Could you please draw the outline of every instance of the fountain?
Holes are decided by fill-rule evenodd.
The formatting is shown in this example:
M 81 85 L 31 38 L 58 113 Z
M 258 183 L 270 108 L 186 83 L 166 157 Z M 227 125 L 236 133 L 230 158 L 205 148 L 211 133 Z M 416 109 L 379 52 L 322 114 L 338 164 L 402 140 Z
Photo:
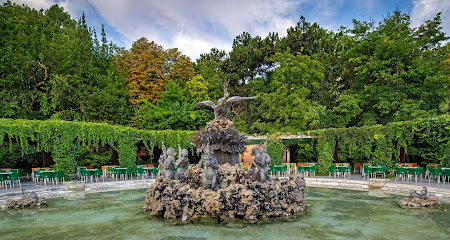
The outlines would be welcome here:
M 195 109 L 206 109 L 214 111 L 215 119 L 207 123 L 206 127 L 196 132 L 193 142 L 201 156 L 198 165 L 182 173 L 174 173 L 174 165 L 187 161 L 187 154 L 180 154 L 179 159 L 175 161 L 176 152 L 172 147 L 166 150 L 163 143 L 163 152 L 159 161 L 164 169 L 163 176 L 158 178 L 148 191 L 145 201 L 144 210 L 151 215 L 162 216 L 167 219 L 180 219 L 184 221 L 195 221 L 205 219 L 220 221 L 227 221 L 237 219 L 243 219 L 252 221 L 274 217 L 285 217 L 304 211 L 305 191 L 305 181 L 302 175 L 295 175 L 279 180 L 270 179 L 268 173 L 271 160 L 266 151 L 266 143 L 263 148 L 255 147 L 251 150 L 255 163 L 248 171 L 239 165 L 239 154 L 244 152 L 247 138 L 235 129 L 232 121 L 228 120 L 227 114 L 232 103 L 255 98 L 234 96 L 229 98 L 226 82 L 224 88 L 224 96 L 218 100 L 217 105 L 210 101 L 204 101 L 196 104 Z M 179 153 L 186 151 L 179 148 Z
M 244 134 L 241 134 L 235 129 L 232 121 L 228 120 L 228 112 L 232 104 L 242 101 L 257 98 L 255 97 L 244 97 L 236 96 L 230 97 L 227 88 L 228 82 L 225 82 L 224 87 L 224 96 L 217 101 L 217 105 L 210 101 L 205 101 L 197 103 L 194 108 L 195 110 L 204 109 L 209 110 L 214 112 L 215 119 L 207 123 L 205 128 L 197 131 L 193 139 L 193 142 L 199 153 L 203 153 L 208 142 L 214 151 L 214 155 L 217 159 L 220 165 L 227 163 L 233 165 L 239 163 L 239 154 L 245 152 L 245 144 L 247 143 L 247 139 Z

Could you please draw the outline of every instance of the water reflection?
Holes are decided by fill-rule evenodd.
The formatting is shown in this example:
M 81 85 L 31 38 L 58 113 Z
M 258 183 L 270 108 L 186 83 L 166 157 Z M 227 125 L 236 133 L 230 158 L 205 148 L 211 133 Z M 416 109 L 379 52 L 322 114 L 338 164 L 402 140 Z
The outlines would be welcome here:
M 376 192 L 370 192 L 320 188 L 307 188 L 307 207 L 304 213 L 296 217 L 252 224 L 232 223 L 208 224 L 204 223 L 170 224 L 159 218 L 147 216 L 142 210 L 146 189 L 90 194 L 70 196 L 71 201 L 63 199 L 48 199 L 46 208 L 17 211 L 0 211 L 0 230 L 2 239 L 19 239 L 32 238 L 59 239 L 63 238 L 90 239 L 94 237 L 104 239 L 264 239 L 382 239 L 386 238 L 405 239 L 414 239 L 425 236 L 431 239 L 448 239 L 450 226 L 448 203 L 444 203 L 442 209 L 426 210 L 401 209 L 397 203 L 401 196 L 386 195 Z

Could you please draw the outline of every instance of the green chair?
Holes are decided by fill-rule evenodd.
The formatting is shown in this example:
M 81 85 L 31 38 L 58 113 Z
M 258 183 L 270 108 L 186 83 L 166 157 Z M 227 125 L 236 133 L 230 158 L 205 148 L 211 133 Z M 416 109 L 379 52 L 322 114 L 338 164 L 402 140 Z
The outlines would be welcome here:
M 35 184 L 36 185 L 39 180 L 40 182 L 41 177 L 40 179 L 40 170 L 35 170 L 37 171 L 33 171 L 33 177 Z
M 418 172 L 418 173 L 421 178 L 422 181 L 423 179 L 423 172 L 424 168 L 422 167 L 416 167 L 419 169 Z
M 61 180 L 61 182 L 64 182 L 64 178 L 65 172 L 63 171 L 55 171 L 54 178 L 56 182 L 56 184 L 58 184 L 58 180 Z
M 151 175 L 152 179 L 155 173 L 157 177 L 158 175 L 158 173 L 159 171 L 157 167 L 152 167 L 150 170 Z
M 450 182 L 450 169 L 444 169 L 446 170 L 442 170 L 443 180 L 443 181 L 445 185 L 447 178 Z
M 417 178 L 420 172 L 420 169 L 418 168 L 409 168 L 407 172 L 408 178 L 407 180 L 409 181 L 413 176 L 415 178 L 415 182 L 417 182 Z
M 144 179 L 145 173 L 144 174 L 144 169 L 140 167 L 138 167 L 137 169 L 136 167 L 136 172 L 137 178 L 142 177 L 140 178 Z
M 336 165 L 331 165 L 329 168 L 329 178 L 331 178 L 331 175 L 333 172 L 334 178 L 336 178 L 336 174 L 338 173 L 338 169 L 337 169 Z
M 345 178 L 347 175 L 348 179 L 351 175 L 351 172 L 352 166 L 348 165 L 350 166 L 345 166 L 347 167 L 343 168 L 343 177 Z
M 124 177 L 123 169 L 121 169 L 113 168 L 114 178 L 115 176 L 116 182 L 119 178 L 119 180 Z
M 441 169 L 441 168 L 431 168 L 429 169 L 430 173 L 429 182 L 430 183 L 432 177 L 438 178 L 437 179 L 438 181 L 438 185 L 440 183 Z
M 364 165 L 363 170 L 363 178 L 365 179 L 367 175 L 367 178 L 370 178 L 373 174 L 373 168 L 372 168 L 368 165 Z
M 276 166 L 272 165 L 270 165 L 270 174 L 272 178 L 274 174 L 275 176 L 277 174 L 277 170 Z
M 104 178 L 103 171 L 101 169 L 97 169 L 97 171 L 96 169 L 93 173 L 94 178 L 95 177 L 97 183 L 98 181 L 98 179 L 101 178 L 102 178 L 102 179 L 104 183 Z
M 14 186 L 14 181 L 15 183 L 16 181 L 21 189 L 20 174 L 18 172 L 14 172 L 10 174 L 9 173 L 8 180 L 9 184 L 10 182 L 10 188 L 12 184 L 12 189 Z
M 434 169 L 437 167 L 434 165 L 427 165 L 426 168 L 425 178 L 430 177 L 430 169 Z
M 82 174 L 83 171 L 87 169 L 86 167 L 80 167 L 79 169 L 79 173 L 78 174 L 81 180 L 84 181 L 85 181 L 84 176 Z
M 311 174 L 314 178 L 315 176 L 315 165 L 311 165 L 313 166 L 306 166 L 306 169 L 307 175 Z
M 4 184 L 6 189 L 7 189 L 7 175 L 0 175 L 0 185 L 2 188 Z
M 306 167 L 302 165 L 297 167 L 297 172 L 303 174 L 304 176 L 306 169 Z
M 93 179 L 93 175 L 92 171 L 90 171 L 86 169 L 80 169 L 81 176 L 83 181 L 86 182 L 87 182 L 90 177 L 92 183 Z
M 123 173 L 124 173 L 125 180 L 129 179 L 128 178 L 129 176 L 132 180 L 132 169 L 130 168 L 126 168 Z
M 10 169 L 9 172 L 19 173 L 18 172 L 20 171 L 17 169 Z
M 55 182 L 54 181 L 54 173 L 50 172 L 41 172 L 40 174 L 40 178 L 43 179 L 44 184 L 46 187 L 46 183 L 52 181 L 53 186 Z
M 4 170 L 0 169 L 0 173 L 3 173 L 7 171 Z
M 398 179 L 396 178 L 400 176 L 403 182 L 404 180 L 404 178 L 406 174 L 406 170 L 403 168 L 395 168 L 395 181 Z
M 288 168 L 288 166 L 286 165 L 282 165 L 279 170 L 281 175 L 286 175 Z

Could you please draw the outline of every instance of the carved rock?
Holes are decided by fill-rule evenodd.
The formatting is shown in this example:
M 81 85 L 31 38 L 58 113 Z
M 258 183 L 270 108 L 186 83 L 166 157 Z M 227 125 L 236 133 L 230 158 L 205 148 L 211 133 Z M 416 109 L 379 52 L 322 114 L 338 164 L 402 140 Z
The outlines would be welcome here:
M 225 164 L 219 168 L 219 183 L 220 188 L 216 191 L 203 188 L 201 179 L 202 169 L 194 167 L 188 171 L 186 181 L 170 180 L 159 177 L 148 191 L 145 201 L 144 210 L 151 215 L 162 216 L 167 219 L 180 219 L 183 221 L 194 221 L 202 219 L 212 219 L 218 221 L 238 219 L 255 220 L 271 217 L 283 217 L 292 215 L 296 213 L 304 211 L 305 191 L 305 181 L 301 175 L 278 181 L 270 181 L 263 183 L 245 179 L 245 171 L 240 166 L 232 166 Z
M 7 200 L 6 205 L 5 205 L 7 209 L 11 209 L 13 208 L 18 209 L 16 208 L 35 207 L 39 207 L 46 204 L 46 201 L 44 197 L 39 197 L 41 198 L 31 198 L 15 199 L 11 199 Z
M 210 143 L 214 151 L 214 155 L 217 159 L 220 165 L 227 163 L 233 164 L 237 164 L 239 161 L 239 153 L 243 153 L 245 150 L 245 145 L 248 141 L 245 135 L 240 133 L 235 129 L 232 121 L 228 120 L 212 120 L 206 124 L 205 128 L 198 131 L 196 133 L 193 137 L 193 142 L 197 149 L 197 152 L 202 153 L 203 151 L 203 147 Z
M 432 207 L 440 207 L 440 200 L 434 197 L 429 197 L 425 199 L 415 198 L 410 198 L 406 197 L 408 198 L 404 198 L 399 201 L 399 205 L 404 208 L 413 208 Z

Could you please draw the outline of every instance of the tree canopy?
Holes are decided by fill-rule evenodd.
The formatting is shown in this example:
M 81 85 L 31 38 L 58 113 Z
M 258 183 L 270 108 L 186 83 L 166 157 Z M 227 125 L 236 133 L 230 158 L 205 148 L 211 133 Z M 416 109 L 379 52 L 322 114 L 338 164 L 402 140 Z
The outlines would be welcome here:
M 450 43 L 442 28 L 441 14 L 414 27 L 409 15 L 396 10 L 380 22 L 353 20 L 353 26 L 341 28 L 337 31 L 328 30 L 301 17 L 296 25 L 287 29 L 284 38 L 277 33 L 271 33 L 264 37 L 244 32 L 236 37 L 229 52 L 213 48 L 194 62 L 177 49 L 168 49 L 144 37 L 136 40 L 128 51 L 108 41 L 103 27 L 99 36 L 93 28 L 89 27 L 84 15 L 75 21 L 61 6 L 55 5 L 46 10 L 37 11 L 26 6 L 14 4 L 8 1 L 0 7 L 0 113 L 4 118 L 23 119 L 105 122 L 153 130 L 173 129 L 180 130 L 197 130 L 214 117 L 211 113 L 191 110 L 197 101 L 215 101 L 223 95 L 223 81 L 229 82 L 229 93 L 242 96 L 258 96 L 255 100 L 232 105 L 230 116 L 239 130 L 248 133 L 298 132 L 326 128 L 362 127 L 443 115 L 448 115 L 450 94 Z M 425 158 L 425 153 L 411 152 Z

